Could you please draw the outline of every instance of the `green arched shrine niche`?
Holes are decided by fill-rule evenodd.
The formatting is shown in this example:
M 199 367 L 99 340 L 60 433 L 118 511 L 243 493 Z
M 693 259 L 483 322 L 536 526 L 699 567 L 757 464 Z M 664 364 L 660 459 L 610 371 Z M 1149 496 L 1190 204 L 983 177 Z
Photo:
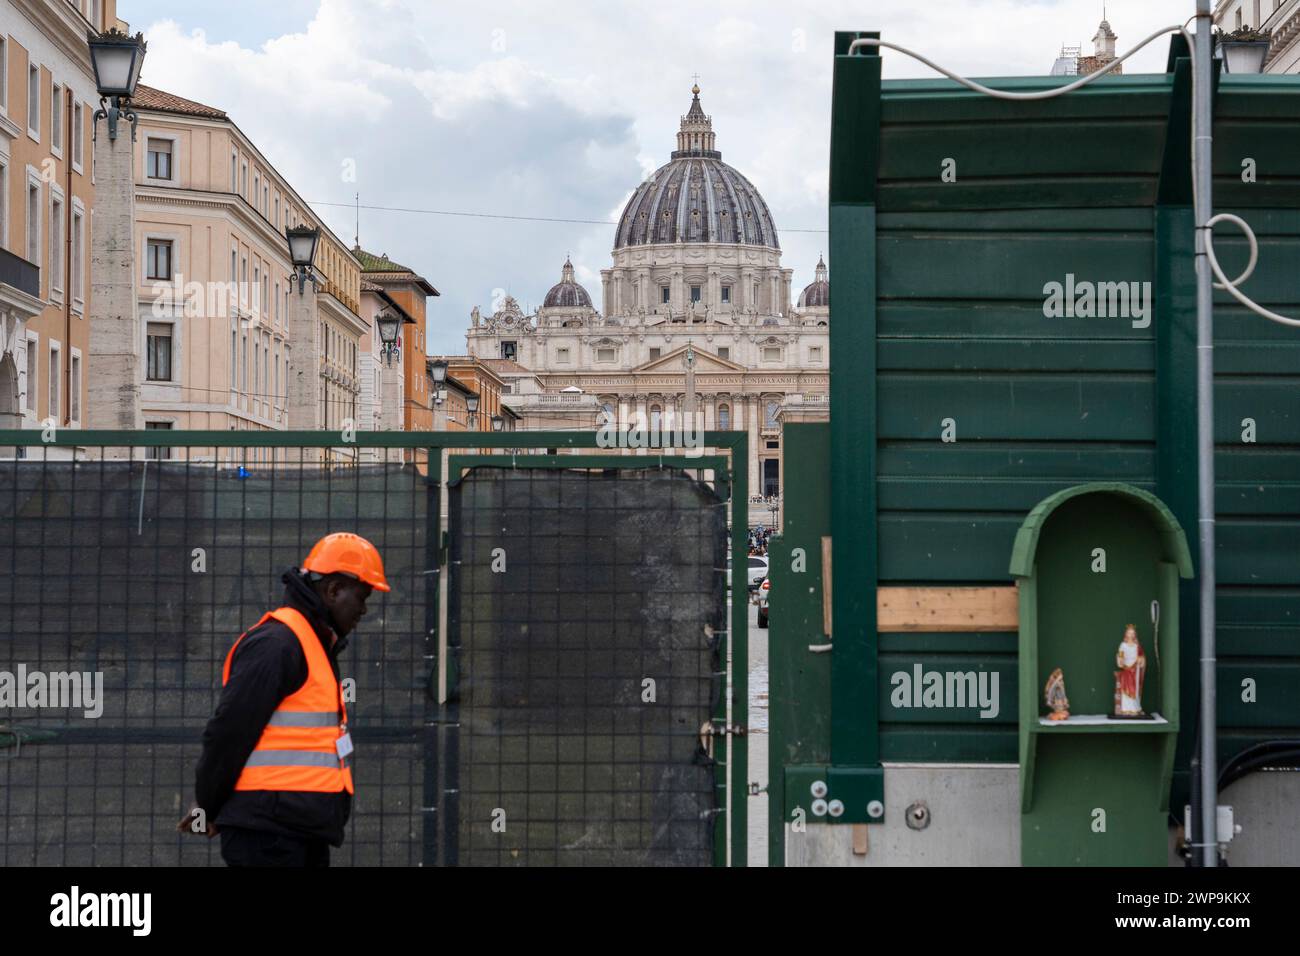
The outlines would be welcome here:
M 1014 544 L 1010 571 L 1018 580 L 1020 612 L 1020 732 L 1023 862 L 1027 865 L 1163 865 L 1166 857 L 1168 792 L 1178 725 L 1178 577 L 1191 577 L 1192 565 L 1184 533 L 1167 507 L 1152 494 L 1122 483 L 1094 483 L 1069 488 L 1044 500 L 1026 516 Z M 1147 661 L 1141 706 L 1153 720 L 1114 720 L 1116 652 L 1127 624 L 1135 624 Z M 1042 692 L 1049 673 L 1061 667 L 1071 716 L 1069 721 L 1049 722 Z M 1158 633 L 1152 621 L 1152 601 L 1159 603 Z

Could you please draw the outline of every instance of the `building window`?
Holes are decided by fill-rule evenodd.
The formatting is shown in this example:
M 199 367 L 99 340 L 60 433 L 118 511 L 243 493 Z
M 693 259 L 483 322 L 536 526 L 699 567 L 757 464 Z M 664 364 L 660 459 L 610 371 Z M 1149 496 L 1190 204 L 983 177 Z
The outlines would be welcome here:
M 149 381 L 172 381 L 172 343 L 173 327 L 168 323 L 149 323 L 147 327 L 147 377 Z
M 649 350 L 649 357 L 651 361 L 661 358 L 662 350 L 660 347 L 651 347 Z
M 40 98 L 40 67 L 34 64 L 29 66 L 28 109 L 28 131 L 30 136 L 39 142 L 40 136 L 40 114 L 39 110 Z
M 230 170 L 231 172 L 231 192 L 237 192 L 237 179 L 238 157 L 236 151 L 232 151 Z
M 651 406 L 650 413 L 650 428 L 652 432 L 659 432 L 662 418 L 662 411 L 660 405 L 656 404 Z
M 670 303 L 670 288 L 664 285 L 661 289 L 661 301 L 664 305 Z
M 720 358 L 729 361 L 729 347 L 725 346 L 722 346 L 717 348 L 717 353 Z
M 59 348 L 51 343 L 49 350 L 49 409 L 48 413 L 50 417 L 57 419 L 60 414 L 60 373 L 61 369 Z
M 64 207 L 63 202 L 55 196 L 51 203 L 51 218 L 50 239 L 51 243 L 50 266 L 50 285 L 52 297 L 60 299 L 64 284 L 63 253 L 63 229 Z
M 597 362 L 614 362 L 616 359 L 616 353 L 614 348 L 598 348 L 596 354 Z
M 26 357 L 26 409 L 35 416 L 37 412 L 37 401 L 38 379 L 37 375 L 39 342 L 34 338 L 29 338 L 27 342 Z
M 169 460 L 172 456 L 170 447 L 152 447 L 147 450 L 146 457 L 153 460 Z M 170 431 L 173 427 L 171 422 L 145 422 L 146 430 L 151 430 Z
M 556 352 L 556 360 L 557 364 L 567 364 L 570 360 L 570 352 L 569 348 L 558 348 Z
M 71 357 L 70 377 L 71 375 L 70 391 L 71 420 L 79 422 L 81 417 L 80 393 L 81 389 L 81 357 L 74 353 Z
M 247 163 L 242 163 L 240 170 L 240 187 L 239 191 L 242 196 L 247 197 L 248 187 L 248 168 Z
M 169 240 L 150 239 L 147 243 L 147 278 L 152 279 L 169 281 L 173 278 L 172 263 L 173 242 Z
M 84 120 L 83 107 L 80 102 L 74 102 L 73 111 L 72 152 L 72 161 L 75 167 L 82 167 L 84 158 Z
M 728 430 L 731 428 L 730 411 L 728 404 L 721 404 L 718 408 L 718 425 L 720 430 Z
M 28 182 L 27 208 L 27 257 L 29 262 L 40 266 L 41 260 L 41 206 L 39 182 Z
M 502 341 L 500 344 L 500 357 L 509 360 L 516 360 L 517 356 L 517 343 L 514 341 Z
M 690 288 L 691 302 L 696 303 L 701 302 L 701 286 L 697 285 L 692 285 Z
M 148 142 L 147 169 L 147 177 L 153 179 L 172 180 L 173 143 L 169 140 L 150 138 Z
M 765 427 L 770 428 L 775 428 L 778 424 L 777 418 L 780 408 L 780 402 L 776 400 L 770 400 L 765 403 Z
M 230 344 L 230 386 L 232 393 L 236 391 L 238 387 L 237 372 L 237 346 L 238 334 L 233 321 L 232 326 Z
M 52 127 L 51 146 L 52 150 L 61 151 L 63 147 L 63 127 L 62 114 L 63 88 L 55 83 L 52 88 L 52 111 L 51 115 Z
M 822 361 L 822 347 L 818 346 L 819 347 L 810 347 L 808 351 L 808 360 L 810 364 L 820 364 Z
M 82 212 L 74 208 L 72 220 L 72 295 L 75 302 L 80 302 L 84 300 L 84 266 L 83 262 L 84 248 L 84 218 Z
M 262 213 L 264 217 L 268 216 L 270 208 L 269 203 L 269 185 L 263 185 L 262 204 Z
M 261 185 L 259 173 L 254 172 L 253 185 L 253 189 L 251 199 L 251 203 L 255 208 L 259 208 Z
M 761 353 L 763 362 L 779 362 L 781 359 L 781 349 L 777 346 L 767 346 L 762 348 Z
M 279 218 L 280 220 L 280 198 L 277 193 L 274 200 L 274 216 L 273 223 L 278 230 L 280 227 Z
M 728 305 L 731 301 L 731 285 L 723 285 L 721 288 L 721 302 Z

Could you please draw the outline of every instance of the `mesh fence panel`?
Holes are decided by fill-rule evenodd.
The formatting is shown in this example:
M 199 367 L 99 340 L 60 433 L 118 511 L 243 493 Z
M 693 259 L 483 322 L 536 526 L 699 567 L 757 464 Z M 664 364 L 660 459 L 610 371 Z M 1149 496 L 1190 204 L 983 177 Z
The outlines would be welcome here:
M 430 493 L 423 477 L 407 464 L 322 467 L 319 449 L 258 450 L 275 464 L 224 465 L 197 461 L 53 461 L 36 450 L 32 459 L 0 461 L 0 672 L 103 674 L 102 715 L 87 719 L 82 708 L 0 707 L 0 865 L 199 865 L 220 863 L 217 842 L 175 834 L 174 825 L 191 803 L 202 729 L 215 708 L 224 657 L 237 636 L 282 601 L 282 571 L 299 563 L 311 544 L 330 531 L 351 530 L 373 540 L 382 554 L 393 592 L 375 597 L 340 661 L 342 676 L 356 681 L 348 716 L 357 745 L 353 815 L 335 863 L 408 865 L 422 862 L 427 662 L 425 656 L 434 578 L 428 530 Z
M 701 746 L 701 730 L 716 711 L 723 688 L 720 633 L 726 630 L 725 572 L 727 523 L 724 503 L 712 487 L 673 469 L 556 470 L 479 468 L 449 490 L 449 698 L 438 731 L 440 790 L 436 860 L 464 865 L 707 865 L 712 862 L 714 824 L 719 808 L 715 765 Z

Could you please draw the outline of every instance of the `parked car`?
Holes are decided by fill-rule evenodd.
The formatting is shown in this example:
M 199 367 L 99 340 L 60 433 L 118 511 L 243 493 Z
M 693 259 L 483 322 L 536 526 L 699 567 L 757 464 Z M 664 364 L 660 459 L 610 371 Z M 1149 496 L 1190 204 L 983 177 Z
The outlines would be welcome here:
M 770 578 L 764 578 L 757 590 L 758 617 L 758 627 L 763 628 L 769 628 L 769 606 Z
M 758 555 L 748 555 L 748 575 L 747 584 L 750 591 L 755 591 L 768 576 L 769 562 L 767 557 Z

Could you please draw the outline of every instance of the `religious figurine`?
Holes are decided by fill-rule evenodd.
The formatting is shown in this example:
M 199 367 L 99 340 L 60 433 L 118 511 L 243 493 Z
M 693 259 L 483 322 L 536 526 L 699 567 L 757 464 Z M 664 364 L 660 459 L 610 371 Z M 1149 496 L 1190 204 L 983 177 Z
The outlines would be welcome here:
M 1141 700 L 1146 668 L 1145 655 L 1138 638 L 1136 625 L 1129 623 L 1125 628 L 1123 640 L 1116 653 L 1116 665 L 1119 669 L 1115 673 L 1114 717 L 1140 718 L 1147 716 L 1142 708 Z
M 1066 720 L 1070 717 L 1068 709 L 1069 702 L 1066 696 L 1062 670 L 1058 667 L 1052 671 L 1044 687 L 1044 697 L 1045 705 L 1052 711 L 1048 716 L 1048 720 L 1057 721 Z

